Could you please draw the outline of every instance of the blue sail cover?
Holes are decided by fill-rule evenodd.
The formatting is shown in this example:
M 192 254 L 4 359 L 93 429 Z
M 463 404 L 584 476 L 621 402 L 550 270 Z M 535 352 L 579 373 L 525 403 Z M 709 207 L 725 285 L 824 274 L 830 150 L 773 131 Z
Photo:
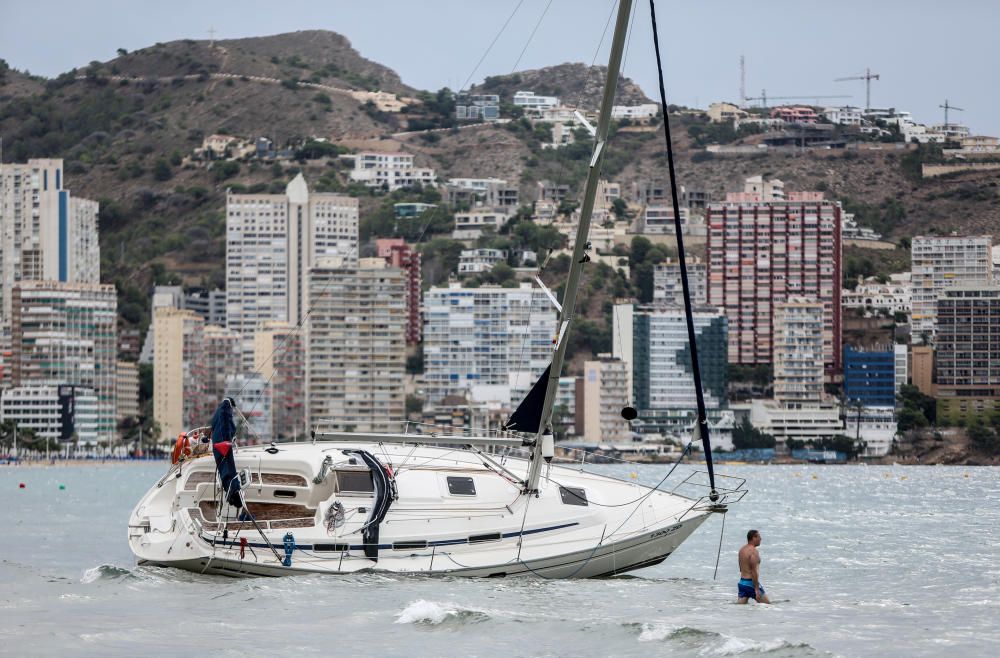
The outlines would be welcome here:
M 237 427 L 234 417 L 234 410 L 232 402 L 230 398 L 224 398 L 216 410 L 211 420 L 212 434 L 212 443 L 227 442 L 231 441 L 235 436 Z
M 240 493 L 241 486 L 235 461 L 233 440 L 235 436 L 237 427 L 234 417 L 234 408 L 231 398 L 225 398 L 219 405 L 214 414 L 211 421 L 213 454 L 219 476 L 227 502 L 235 507 L 243 507 L 242 497 Z
M 233 443 L 227 441 L 213 443 L 213 454 L 226 501 L 231 505 L 238 508 L 243 508 L 243 501 L 240 493 L 241 485 L 234 457 Z

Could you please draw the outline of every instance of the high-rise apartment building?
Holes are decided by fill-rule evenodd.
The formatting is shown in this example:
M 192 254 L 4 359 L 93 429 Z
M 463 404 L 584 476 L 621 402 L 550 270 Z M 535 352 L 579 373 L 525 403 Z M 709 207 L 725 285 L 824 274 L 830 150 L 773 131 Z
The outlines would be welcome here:
M 56 281 L 22 281 L 14 286 L 12 293 L 12 382 L 15 387 L 31 384 L 68 385 L 91 389 L 97 398 L 97 435 L 102 440 L 114 439 L 117 425 L 116 403 L 117 327 L 117 296 L 114 286 L 94 283 L 63 283 Z
M 385 259 L 390 266 L 403 270 L 406 274 L 406 292 L 407 326 L 406 335 L 408 344 L 416 344 L 421 342 L 422 332 L 422 321 L 421 316 L 422 292 L 421 253 L 401 239 L 376 239 L 376 247 L 378 256 Z
M 307 432 L 305 406 L 305 375 L 304 330 L 282 322 L 270 322 L 264 324 L 254 335 L 254 372 L 259 373 L 270 389 L 272 401 L 271 412 L 271 433 L 273 438 L 289 440 L 302 436 Z
M 868 407 L 894 407 L 896 392 L 896 352 L 890 349 L 860 350 L 849 345 L 844 347 L 844 394 L 848 403 Z
M 992 279 L 992 238 L 988 236 L 917 236 L 912 239 L 911 250 L 912 321 L 911 329 L 914 342 L 922 342 L 925 337 L 933 340 L 934 336 L 937 302 L 945 290 L 956 285 L 968 283 L 986 283 Z
M 98 400 L 92 389 L 68 384 L 29 384 L 0 391 L 0 421 L 12 421 L 20 431 L 33 430 L 37 437 L 52 441 L 71 442 L 79 446 L 95 447 L 99 440 L 108 440 L 98 434 Z
M 243 374 L 242 361 L 242 337 L 234 330 L 213 325 L 206 325 L 203 329 L 203 362 L 205 369 L 205 380 L 203 387 L 206 408 L 213 409 L 225 396 L 228 388 L 227 377 Z
M 681 432 L 695 422 L 697 406 L 685 312 L 682 307 L 674 306 L 619 304 L 614 309 L 613 344 L 616 356 L 628 364 L 632 406 L 637 408 L 644 432 L 669 433 Z M 719 422 L 721 410 L 727 408 L 727 318 L 717 309 L 696 309 L 693 313 L 705 404 L 710 422 Z
M 774 305 L 774 397 L 776 401 L 790 407 L 807 403 L 821 402 L 824 398 L 824 356 L 825 352 L 824 327 L 824 305 L 816 301 L 795 297 Z
M 583 436 L 586 441 L 615 444 L 630 442 L 632 438 L 630 424 L 621 415 L 621 411 L 627 402 L 628 364 L 607 354 L 599 355 L 597 360 L 589 360 L 584 363 L 583 392 Z
M 935 357 L 937 412 L 939 421 L 946 419 L 952 422 L 989 413 L 1000 406 L 1000 287 L 985 283 L 956 286 L 944 290 L 937 303 Z
M 274 388 L 258 372 L 250 374 L 231 374 L 226 377 L 225 386 L 225 396 L 234 399 L 241 420 L 245 418 L 247 422 L 238 424 L 238 430 L 242 429 L 244 433 L 242 439 L 251 443 L 269 442 L 273 439 L 272 429 L 273 425 L 272 408 Z
M 365 258 L 359 266 L 347 267 L 338 260 L 322 261 L 310 270 L 308 299 L 311 311 L 306 330 L 307 369 L 306 373 L 307 425 L 319 431 L 354 429 L 360 431 L 401 431 L 405 415 L 405 394 L 404 390 L 406 329 L 407 318 L 405 292 L 407 277 L 403 270 L 391 267 L 381 258 Z
M 124 361 L 117 361 L 116 399 L 116 417 L 118 421 L 137 418 L 140 414 L 139 397 L 139 390 L 140 380 L 138 364 L 134 362 Z
M 0 276 L 2 303 L 0 307 L 0 329 L 5 332 L 10 331 L 11 313 L 11 292 L 18 282 L 30 280 L 40 280 L 79 283 L 100 283 L 100 258 L 97 229 L 98 204 L 94 201 L 74 197 L 64 186 L 62 159 L 32 159 L 26 164 L 0 164 Z
M 204 358 L 204 320 L 193 311 L 164 307 L 153 308 L 153 323 L 155 335 L 154 360 L 154 417 L 160 425 L 162 435 L 168 439 L 190 429 L 209 425 L 211 409 L 205 404 L 205 386 L 207 378 L 207 370 Z
M 893 348 L 894 354 L 894 394 L 898 397 L 901 387 L 909 383 L 909 346 L 905 344 L 896 343 Z
M 772 183 L 767 200 L 742 200 L 709 205 L 706 211 L 709 305 L 724 308 L 729 321 L 729 363 L 751 365 L 771 363 L 774 352 L 774 318 L 776 305 L 794 297 L 810 297 L 823 305 L 823 322 L 820 330 L 823 343 L 822 361 L 829 377 L 840 371 L 841 363 L 841 209 L 839 204 L 817 198 L 818 193 L 784 193 L 785 199 L 779 201 Z M 735 196 L 749 195 L 752 199 L 763 198 L 758 191 Z
M 268 321 L 284 321 L 294 325 L 302 322 L 309 308 L 305 298 L 308 270 L 322 258 L 338 257 L 347 265 L 357 264 L 359 200 L 347 196 L 324 193 L 310 193 L 303 177 L 300 173 L 288 184 L 285 194 L 227 194 L 227 227 L 226 271 L 227 275 L 227 327 L 250 339 L 261 324 Z
M 489 286 L 465 289 L 458 283 L 451 283 L 446 287 L 433 287 L 424 296 L 424 383 L 428 402 L 436 404 L 449 394 L 463 395 L 475 386 L 510 386 L 510 372 L 526 372 L 525 380 L 534 383 L 551 361 L 553 340 L 556 326 L 556 313 L 544 292 L 525 283 L 516 288 Z M 511 400 L 516 405 L 521 400 Z
M 203 317 L 207 325 L 226 326 L 226 291 L 219 289 L 193 289 L 184 294 L 182 308 L 193 310 Z
M 658 303 L 664 303 L 683 307 L 684 303 L 679 261 L 667 260 L 654 266 L 654 279 L 653 302 Z M 692 305 L 703 306 L 707 304 L 708 297 L 707 286 L 707 267 L 699 258 L 695 258 L 687 264 L 687 271 Z

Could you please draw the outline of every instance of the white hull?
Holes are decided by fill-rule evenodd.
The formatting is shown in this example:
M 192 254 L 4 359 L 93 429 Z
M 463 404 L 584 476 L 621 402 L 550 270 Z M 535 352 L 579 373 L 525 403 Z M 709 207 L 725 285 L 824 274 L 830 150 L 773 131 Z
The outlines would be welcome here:
M 503 471 L 487 465 L 474 450 L 403 445 L 321 443 L 282 444 L 277 455 L 258 447 L 240 449 L 236 456 L 237 468 L 250 470 L 253 481 L 242 490 L 259 528 L 230 516 L 217 519 L 218 483 L 211 457 L 183 462 L 145 495 L 129 518 L 129 543 L 141 563 L 234 576 L 274 576 L 307 573 L 347 574 L 369 572 L 480 577 L 530 575 L 548 578 L 577 578 L 613 575 L 664 561 L 712 512 L 695 499 L 562 466 L 545 468 L 538 495 L 523 495 L 512 475 L 524 477 L 529 462 L 508 458 Z M 342 452 L 346 448 L 367 450 L 394 469 L 398 494 L 380 526 L 378 560 L 366 556 L 361 531 L 375 496 L 362 490 L 367 469 Z M 328 455 L 334 465 L 320 484 L 313 483 Z M 476 494 L 452 491 L 470 480 Z M 339 502 L 344 511 L 336 520 L 329 508 Z M 290 532 L 296 545 L 286 552 L 285 539 Z M 583 489 L 587 505 L 573 492 Z

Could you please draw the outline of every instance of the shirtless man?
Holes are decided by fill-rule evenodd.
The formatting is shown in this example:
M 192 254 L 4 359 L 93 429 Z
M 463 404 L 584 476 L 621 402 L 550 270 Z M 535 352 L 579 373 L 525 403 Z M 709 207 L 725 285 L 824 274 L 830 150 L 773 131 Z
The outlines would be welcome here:
M 761 542 L 761 534 L 756 530 L 750 530 L 747 534 L 747 544 L 741 548 L 738 555 L 741 578 L 738 585 L 738 604 L 747 604 L 751 597 L 759 603 L 771 603 L 759 581 L 759 566 L 761 560 L 757 548 Z

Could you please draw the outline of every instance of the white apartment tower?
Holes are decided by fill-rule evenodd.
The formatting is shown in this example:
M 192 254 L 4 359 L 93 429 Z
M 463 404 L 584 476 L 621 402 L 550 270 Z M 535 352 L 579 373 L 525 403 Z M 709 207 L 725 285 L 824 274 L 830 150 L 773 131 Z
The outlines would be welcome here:
M 306 394 L 307 426 L 318 430 L 401 431 L 405 413 L 405 396 L 403 382 L 405 376 L 407 309 L 406 300 L 407 276 L 404 270 L 390 267 L 383 258 L 367 258 L 349 268 L 336 258 L 321 262 L 311 269 L 309 281 L 309 300 L 311 311 L 306 330 Z
M 434 404 L 449 395 L 463 395 L 475 386 L 510 386 L 509 372 L 524 372 L 529 388 L 550 363 L 557 314 L 543 291 L 525 283 L 516 288 L 485 286 L 477 288 L 464 288 L 458 283 L 451 283 L 446 287 L 432 287 L 424 296 L 424 335 L 425 389 L 428 401 Z M 521 400 L 512 400 L 513 405 Z
M 337 257 L 350 267 L 357 264 L 359 206 L 357 199 L 335 194 L 309 192 L 304 179 L 300 173 L 288 184 L 285 194 L 228 194 L 226 203 L 227 215 L 227 327 L 236 330 L 246 339 L 251 339 L 257 328 L 267 321 L 280 321 L 296 325 L 303 320 L 308 308 L 305 298 L 309 269 L 322 258 Z
M 789 406 L 804 403 L 818 403 L 824 399 L 824 342 L 823 338 L 824 306 L 822 302 L 804 298 L 792 297 L 787 302 L 774 304 L 774 400 Z
M 12 384 L 16 387 L 36 384 L 72 386 L 91 390 L 97 399 L 97 433 L 100 440 L 115 439 L 117 424 L 116 401 L 117 377 L 117 294 L 114 286 L 91 283 L 64 283 L 56 281 L 20 281 L 11 292 L 13 313 L 11 319 L 12 367 Z
M 911 247 L 912 325 L 912 335 L 915 342 L 920 342 L 925 335 L 930 338 L 934 337 L 937 302 L 945 290 L 958 284 L 969 283 L 987 284 L 992 278 L 992 239 L 989 235 L 977 236 L 917 236 L 913 238 Z
M 32 159 L 26 164 L 0 164 L 0 271 L 2 304 L 0 308 L 0 328 L 4 333 L 9 332 L 11 319 L 11 292 L 18 281 L 41 280 L 74 283 L 100 283 L 100 259 L 97 228 L 98 203 L 94 201 L 73 197 L 64 186 L 62 159 Z

